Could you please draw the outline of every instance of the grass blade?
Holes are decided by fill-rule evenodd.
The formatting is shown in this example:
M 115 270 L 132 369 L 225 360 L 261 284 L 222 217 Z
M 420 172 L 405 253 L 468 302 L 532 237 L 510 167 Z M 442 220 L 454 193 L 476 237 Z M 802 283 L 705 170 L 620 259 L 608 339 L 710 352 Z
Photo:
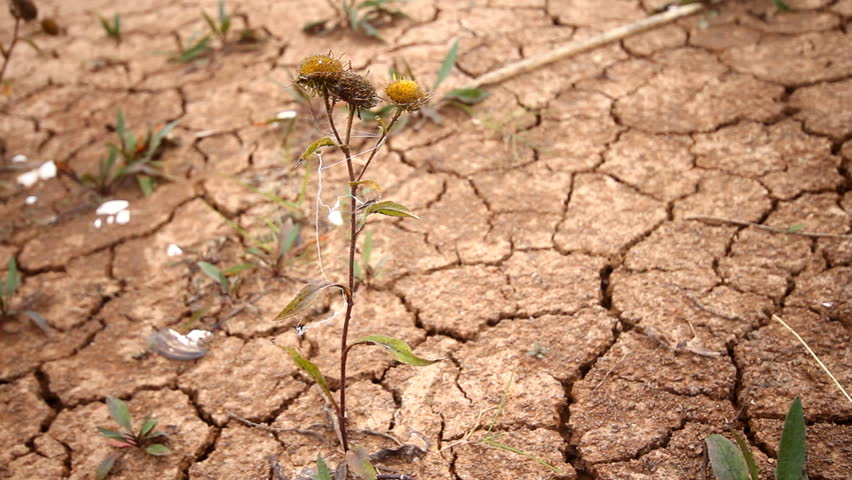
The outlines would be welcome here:
M 776 468 L 776 480 L 801 480 L 805 472 L 806 454 L 806 430 L 802 404 L 798 395 L 793 401 L 786 416 L 783 429 L 778 452 L 778 460 Z
M 442 64 L 435 82 L 432 88 L 433 92 L 437 89 L 450 74 L 455 64 L 458 52 L 459 40 L 456 40 L 449 51 Z

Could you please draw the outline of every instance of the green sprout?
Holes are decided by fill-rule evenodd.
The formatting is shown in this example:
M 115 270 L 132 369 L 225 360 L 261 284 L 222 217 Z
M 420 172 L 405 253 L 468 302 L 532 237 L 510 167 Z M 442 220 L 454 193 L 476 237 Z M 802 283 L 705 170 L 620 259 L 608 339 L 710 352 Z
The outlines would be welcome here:
M 164 443 L 168 440 L 168 435 L 164 432 L 154 430 L 159 420 L 147 415 L 138 431 L 134 431 L 132 424 L 132 418 L 125 403 L 119 399 L 107 396 L 106 401 L 111 418 L 122 428 L 115 430 L 97 427 L 101 437 L 110 439 L 112 446 L 121 449 L 139 449 L 152 456 L 164 456 L 173 453 Z M 121 454 L 115 453 L 107 456 L 96 468 L 95 480 L 103 480 L 107 478 Z
M 156 159 L 161 153 L 166 139 L 177 124 L 177 119 L 155 131 L 149 128 L 143 136 L 137 137 L 134 132 L 126 127 L 123 113 L 120 108 L 117 113 L 116 130 L 118 144 L 108 143 L 108 156 L 101 160 L 97 174 L 87 173 L 80 176 L 69 165 L 63 164 L 62 172 L 81 184 L 95 190 L 100 194 L 108 194 L 128 178 L 135 178 L 141 191 L 147 196 L 155 190 L 157 179 L 167 179 L 161 162 Z
M 254 265 L 245 263 L 236 265 L 223 270 L 210 263 L 204 261 L 200 261 L 196 264 L 203 273 L 215 281 L 219 285 L 221 293 L 226 296 L 231 297 L 235 294 L 241 283 L 241 277 L 237 276 L 242 272 L 254 268 Z
M 104 31 L 108 37 L 113 39 L 116 43 L 120 43 L 122 38 L 122 23 L 120 14 L 116 13 L 111 20 L 110 20 L 103 16 L 98 15 L 99 21 Z
M 12 302 L 17 290 L 21 283 L 21 277 L 15 256 L 9 258 L 7 265 L 7 271 L 5 280 L 0 279 L 0 320 L 4 320 L 13 318 L 20 314 L 24 315 L 30 319 L 36 326 L 46 333 L 50 333 L 50 328 L 48 322 L 39 313 L 32 310 L 20 310 L 12 308 Z
M 732 442 L 723 436 L 717 434 L 709 435 L 705 440 L 709 462 L 716 480 L 760 480 L 758 467 L 746 441 L 736 432 L 730 431 L 736 442 Z M 776 480 L 807 480 L 806 465 L 806 430 L 802 404 L 800 399 L 797 395 L 792 402 L 786 416 L 781 436 L 775 473 Z
M 303 32 L 312 35 L 324 34 L 341 29 L 348 29 L 356 33 L 360 33 L 383 42 L 386 40 L 380 34 L 379 29 L 394 22 L 399 19 L 405 19 L 410 18 L 402 11 L 394 6 L 405 2 L 405 0 L 366 0 L 357 3 L 353 0 L 342 0 L 339 6 L 332 4 L 337 14 L 337 20 L 332 23 L 332 19 L 322 19 L 310 22 L 303 26 Z

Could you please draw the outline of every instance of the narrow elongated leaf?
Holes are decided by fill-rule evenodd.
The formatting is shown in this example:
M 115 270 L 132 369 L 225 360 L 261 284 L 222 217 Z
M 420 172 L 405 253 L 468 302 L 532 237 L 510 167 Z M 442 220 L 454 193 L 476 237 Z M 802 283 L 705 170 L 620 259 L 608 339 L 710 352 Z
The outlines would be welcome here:
M 140 189 L 145 197 L 151 196 L 155 187 L 154 181 L 152 177 L 145 175 L 138 175 L 136 178 Z
M 442 64 L 432 90 L 435 91 L 440 85 L 450 74 L 455 64 L 458 52 L 459 40 L 456 40 L 449 51 Z
M 778 459 L 776 469 L 776 480 L 801 480 L 805 472 L 806 452 L 806 431 L 802 404 L 798 395 L 793 401 L 786 416 L 783 429 L 778 452 Z
M 125 131 L 126 127 L 122 109 L 120 107 L 117 112 L 116 127 L 116 133 L 121 143 L 121 149 L 126 150 L 127 146 L 125 143 L 126 133 Z
M 118 441 L 123 442 L 127 440 L 124 434 L 113 430 L 101 427 L 96 427 L 102 437 L 109 438 Z
M 404 341 L 390 337 L 379 335 L 372 335 L 363 338 L 355 343 L 374 343 L 386 347 L 388 353 L 395 359 L 403 363 L 414 366 L 427 366 L 435 363 L 440 360 L 430 360 L 419 357 L 413 353 L 409 345 Z
M 317 473 L 313 476 L 313 480 L 332 480 L 331 471 L 322 457 L 318 455 L 317 460 Z
M 102 480 L 106 479 L 114 466 L 115 463 L 118 458 L 118 454 L 111 454 L 104 459 L 98 466 L 95 473 L 95 480 Z
M 168 455 L 172 453 L 169 448 L 162 444 L 152 444 L 145 449 L 148 454 L 158 456 L 163 456 Z
M 489 92 L 483 89 L 475 88 L 459 88 L 451 91 L 447 93 L 446 98 L 458 101 L 468 105 L 471 105 L 479 103 L 486 99 L 490 94 Z
M 378 193 L 381 193 L 381 188 L 379 184 L 372 180 L 367 179 L 354 182 L 350 182 L 350 187 L 355 188 L 358 186 L 363 185 L 368 187 Z
M 373 204 L 366 208 L 365 213 L 367 215 L 374 213 L 378 213 L 383 215 L 399 217 L 408 217 L 418 219 L 420 218 L 406 207 L 398 203 L 391 201 L 382 201 Z
M 308 308 L 322 290 L 337 285 L 327 282 L 316 282 L 308 284 L 301 289 L 296 295 L 273 320 L 282 320 L 293 316 L 303 311 Z
M 713 434 L 708 436 L 705 440 L 707 447 L 708 454 L 712 468 L 716 480 L 749 480 L 749 472 L 744 458 L 738 447 L 732 442 L 726 438 L 717 434 Z
M 131 417 L 128 408 L 124 402 L 114 397 L 108 396 L 106 400 L 110 415 L 114 421 L 124 428 L 128 432 L 132 432 Z
M 178 119 L 165 125 L 164 127 L 153 134 L 149 142 L 145 157 L 146 160 L 151 159 L 163 141 L 176 126 L 178 123 Z
M 202 15 L 204 19 L 211 31 L 217 34 L 220 34 L 219 29 L 214 21 L 206 12 L 202 10 Z
M 139 437 L 145 438 L 156 426 L 158 422 L 157 418 L 152 418 L 148 416 L 143 423 L 139 433 Z
M 315 380 L 320 387 L 323 393 L 333 406 L 335 410 L 338 410 L 337 404 L 328 385 L 328 383 L 324 376 L 316 365 L 306 358 L 301 355 L 298 351 L 291 347 L 286 347 L 282 346 L 281 348 L 288 352 L 298 367 L 304 371 Z
M 9 301 L 15 293 L 20 283 L 20 277 L 18 271 L 16 259 L 14 257 L 10 257 L 7 267 L 7 276 L 2 295 Z
M 731 433 L 735 440 L 737 445 L 742 453 L 748 467 L 749 473 L 751 480 L 759 480 L 759 470 L 753 455 L 747 443 L 743 437 L 731 429 Z
M 255 268 L 255 265 L 246 263 L 240 264 L 225 269 L 222 273 L 227 276 L 235 275 L 243 271 L 248 270 Z
M 223 272 L 219 269 L 213 265 L 207 262 L 199 261 L 197 264 L 202 271 L 204 273 L 214 280 L 219 283 L 223 293 L 227 293 L 229 291 L 230 285 L 227 278 Z
M 370 463 L 369 456 L 365 448 L 359 445 L 347 453 L 346 457 L 348 466 L 356 476 L 364 480 L 377 480 L 377 474 L 372 464 Z
M 33 323 L 45 333 L 48 334 L 50 333 L 50 327 L 46 319 L 42 315 L 37 312 L 29 310 L 20 312 L 25 315 L 31 319 Z
M 309 156 L 313 154 L 320 148 L 324 146 L 336 146 L 337 144 L 329 137 L 324 137 L 317 140 L 308 146 L 300 158 L 302 160 L 307 160 Z

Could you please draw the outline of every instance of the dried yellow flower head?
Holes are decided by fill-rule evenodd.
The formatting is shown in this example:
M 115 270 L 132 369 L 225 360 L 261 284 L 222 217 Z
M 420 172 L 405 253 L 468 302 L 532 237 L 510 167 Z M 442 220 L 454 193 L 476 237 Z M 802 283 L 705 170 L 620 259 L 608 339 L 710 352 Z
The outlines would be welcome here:
M 297 71 L 296 83 L 313 90 L 316 95 L 326 95 L 335 85 L 344 73 L 343 66 L 339 59 L 334 58 L 330 55 L 312 55 L 307 57 L 300 62 Z
M 393 81 L 385 88 L 385 92 L 389 99 L 398 107 L 406 111 L 412 112 L 418 110 L 428 102 L 429 95 L 418 85 L 416 81 L 407 79 L 398 79 Z
M 342 75 L 337 83 L 333 87 L 332 91 L 336 98 L 348 104 L 351 108 L 358 109 L 368 109 L 374 107 L 378 102 L 378 98 L 374 87 L 366 77 L 347 71 Z

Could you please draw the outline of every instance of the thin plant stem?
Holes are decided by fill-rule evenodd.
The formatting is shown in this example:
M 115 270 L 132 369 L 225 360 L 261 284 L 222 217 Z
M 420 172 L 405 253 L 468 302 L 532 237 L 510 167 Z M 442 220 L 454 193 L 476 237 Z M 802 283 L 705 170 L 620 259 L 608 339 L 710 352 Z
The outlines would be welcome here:
M 387 127 L 383 129 L 382 133 L 368 159 L 364 166 L 357 177 L 355 181 L 360 181 L 363 177 L 372 160 L 384 141 L 387 137 L 390 131 L 402 113 L 402 109 L 398 108 L 392 118 Z
M 12 39 L 8 48 L 4 52 L 4 59 L 2 69 L 0 69 L 0 82 L 2 82 L 9 62 L 14 48 L 17 42 L 19 34 L 19 27 L 21 19 L 16 17 L 14 26 L 13 35 Z
M 354 305 L 353 295 L 349 293 L 341 338 L 340 369 L 340 401 L 339 420 L 342 446 L 345 452 L 349 450 L 346 422 L 346 366 L 348 355 L 348 331 Z M 354 192 L 350 193 L 350 239 L 348 265 L 348 284 L 350 292 L 354 292 L 354 264 L 357 239 L 356 216 L 356 202 Z M 355 176 L 349 145 L 355 109 L 350 106 L 345 135 L 345 141 L 339 146 L 345 155 L 350 182 L 354 182 Z M 335 127 L 329 110 L 329 119 L 336 136 L 340 139 Z

